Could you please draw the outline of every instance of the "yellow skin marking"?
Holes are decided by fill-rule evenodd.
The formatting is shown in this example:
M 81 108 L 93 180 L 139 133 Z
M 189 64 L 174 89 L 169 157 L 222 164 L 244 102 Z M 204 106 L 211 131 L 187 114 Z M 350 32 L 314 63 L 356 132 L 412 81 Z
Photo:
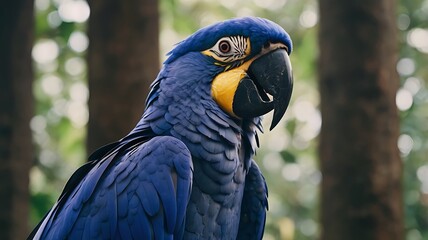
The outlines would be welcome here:
M 250 65 L 256 58 L 253 58 L 238 67 L 224 72 L 217 75 L 214 79 L 212 83 L 211 93 L 213 98 L 222 109 L 232 116 L 237 117 L 233 111 L 233 103 L 234 95 L 237 89 L 239 82 L 247 75 L 247 71 Z
M 248 48 L 247 46 L 247 49 L 245 51 L 245 55 L 248 56 L 251 52 L 251 47 L 250 40 L 248 37 L 246 40 Z

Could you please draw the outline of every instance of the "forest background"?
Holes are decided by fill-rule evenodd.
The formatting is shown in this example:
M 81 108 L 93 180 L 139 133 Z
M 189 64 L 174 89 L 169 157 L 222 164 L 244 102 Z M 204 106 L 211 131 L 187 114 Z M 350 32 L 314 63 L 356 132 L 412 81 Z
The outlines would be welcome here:
M 203 26 L 229 18 L 243 16 L 256 16 L 268 18 L 284 27 L 291 34 L 294 44 L 294 50 L 291 56 L 295 81 L 295 86 L 290 107 L 279 127 L 274 131 L 261 134 L 261 147 L 257 153 L 256 160 L 264 173 L 269 187 L 269 208 L 265 239 L 317 239 L 320 235 L 320 187 L 322 179 L 318 150 L 321 125 L 320 99 L 318 75 L 319 43 L 319 3 L 314 0 L 256 0 L 252 1 L 236 0 L 205 1 L 187 0 L 159 0 L 158 5 L 159 32 L 155 32 L 158 44 L 145 43 L 149 53 L 156 52 L 158 56 L 144 55 L 148 62 L 155 62 L 154 70 L 147 75 L 153 80 L 167 53 L 176 43 Z M 84 162 L 89 153 L 86 149 L 87 127 L 89 117 L 88 102 L 89 97 L 87 52 L 89 44 L 88 23 L 93 11 L 85 1 L 61 0 L 35 0 L 34 5 L 35 16 L 34 45 L 31 52 L 34 66 L 33 94 L 35 98 L 34 113 L 30 123 L 35 146 L 33 166 L 30 171 L 30 217 L 27 224 L 31 229 L 44 215 L 55 202 L 68 178 Z M 397 33 L 398 55 L 396 66 L 400 84 L 395 98 L 400 120 L 400 132 L 397 143 L 402 163 L 402 196 L 404 211 L 404 237 L 409 240 L 428 239 L 428 92 L 426 85 L 428 80 L 428 0 L 400 0 L 395 7 L 395 25 Z M 144 102 L 139 105 L 131 106 L 137 112 L 143 112 Z M 131 123 L 129 130 L 135 125 Z M 265 120 L 269 122 L 270 115 Z

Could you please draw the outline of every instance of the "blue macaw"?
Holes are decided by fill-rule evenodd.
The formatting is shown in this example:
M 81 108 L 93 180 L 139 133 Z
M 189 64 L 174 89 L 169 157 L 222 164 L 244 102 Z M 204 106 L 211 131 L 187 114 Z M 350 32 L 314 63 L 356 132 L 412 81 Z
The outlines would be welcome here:
M 98 149 L 90 157 L 90 161 L 75 172 L 67 183 L 57 202 L 30 235 L 30 239 L 250 239 L 261 239 L 263 235 L 267 208 L 267 189 L 265 181 L 257 165 L 252 158 L 258 146 L 257 129 L 262 132 L 261 116 L 273 110 L 272 130 L 284 114 L 291 96 L 293 82 L 289 57 L 292 50 L 292 43 L 289 36 L 279 25 L 262 18 L 246 17 L 224 21 L 201 29 L 180 43 L 170 52 L 158 76 L 151 86 L 144 113 L 135 128 L 123 139 Z

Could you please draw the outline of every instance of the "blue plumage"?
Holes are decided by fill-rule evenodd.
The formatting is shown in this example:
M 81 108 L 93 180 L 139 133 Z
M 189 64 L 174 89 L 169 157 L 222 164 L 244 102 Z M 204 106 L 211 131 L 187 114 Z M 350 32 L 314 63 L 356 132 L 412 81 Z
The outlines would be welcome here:
M 206 27 L 199 30 L 180 44 L 169 53 L 169 57 L 165 63 L 167 64 L 190 52 L 200 52 L 212 46 L 220 37 L 238 35 L 251 37 L 251 45 L 253 49 L 251 57 L 260 52 L 261 49 L 266 42 L 282 42 L 286 44 L 288 48 L 288 52 L 291 53 L 292 49 L 292 44 L 290 36 L 278 25 L 266 19 L 260 18 L 246 17 L 244 18 L 238 18 L 229 20 Z
M 262 131 L 260 117 L 243 119 L 232 116 L 223 110 L 211 96 L 211 85 L 215 77 L 228 69 L 226 64 L 216 64 L 214 58 L 201 53 L 214 45 L 221 38 L 227 36 L 243 36 L 250 39 L 251 51 L 243 60 L 231 63 L 232 69 L 259 54 L 266 44 L 279 43 L 290 53 L 292 48 L 290 37 L 282 28 L 269 20 L 249 17 L 225 21 L 202 29 L 177 45 L 170 53 L 161 71 L 151 87 L 142 118 L 130 134 L 119 141 L 101 148 L 90 156 L 91 161 L 76 171 L 67 184 L 57 203 L 33 232 L 30 238 L 39 239 L 226 239 L 262 239 L 267 205 L 267 189 L 264 179 L 252 158 L 258 146 L 257 129 Z
M 94 167 L 76 188 L 71 201 L 62 206 L 61 215 L 53 216 L 44 220 L 51 220 L 54 224 L 44 228 L 44 232 L 39 234 L 40 239 L 65 239 L 71 234 L 71 239 L 97 239 L 104 234 L 108 238 L 131 239 L 135 236 L 149 236 L 153 234 L 164 234 L 180 238 L 180 228 L 183 224 L 183 210 L 187 204 L 189 194 L 192 182 L 192 165 L 191 158 L 186 146 L 180 141 L 171 137 L 155 137 L 146 142 L 123 149 L 114 154 L 111 162 L 105 161 L 100 164 L 100 168 Z M 92 189 L 96 185 L 95 191 L 87 198 L 86 188 Z M 180 185 L 180 194 L 176 194 L 174 189 Z M 92 175 L 91 173 L 100 173 L 105 176 L 104 180 L 96 174 Z M 181 216 L 177 216 L 177 212 L 181 212 Z M 106 168 L 102 172 L 101 168 Z

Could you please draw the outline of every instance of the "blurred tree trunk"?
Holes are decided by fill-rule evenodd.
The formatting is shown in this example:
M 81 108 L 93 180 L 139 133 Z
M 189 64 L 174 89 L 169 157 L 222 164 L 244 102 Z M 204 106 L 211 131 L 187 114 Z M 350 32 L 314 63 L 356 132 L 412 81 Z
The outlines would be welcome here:
M 33 42 L 33 0 L 15 0 L 3 2 L 0 12 L 0 197 L 0 239 L 25 239 L 28 233 L 29 187 L 29 171 L 33 155 L 32 136 L 29 124 L 33 111 L 32 84 L 33 76 L 31 54 Z
M 399 82 L 396 71 L 397 45 L 395 13 L 395 1 L 389 0 L 366 1 L 354 0 L 349 1 L 333 0 L 319 0 L 320 10 L 320 58 L 319 62 L 322 121 L 320 148 L 321 168 L 323 176 L 321 195 L 321 207 L 322 239 L 327 240 L 372 240 L 386 240 L 403 239 L 403 216 L 401 180 L 402 174 L 402 165 L 397 146 L 397 140 L 399 132 L 399 121 L 395 103 L 396 92 Z
M 157 0 L 132 0 L 128 1 L 106 0 L 89 0 L 91 11 L 88 34 L 90 42 L 88 53 L 89 89 L 90 93 L 89 104 L 89 121 L 88 126 L 87 149 L 89 153 L 101 146 L 124 137 L 137 123 L 144 109 L 144 102 L 149 90 L 149 86 L 156 76 L 159 70 L 159 17 Z

